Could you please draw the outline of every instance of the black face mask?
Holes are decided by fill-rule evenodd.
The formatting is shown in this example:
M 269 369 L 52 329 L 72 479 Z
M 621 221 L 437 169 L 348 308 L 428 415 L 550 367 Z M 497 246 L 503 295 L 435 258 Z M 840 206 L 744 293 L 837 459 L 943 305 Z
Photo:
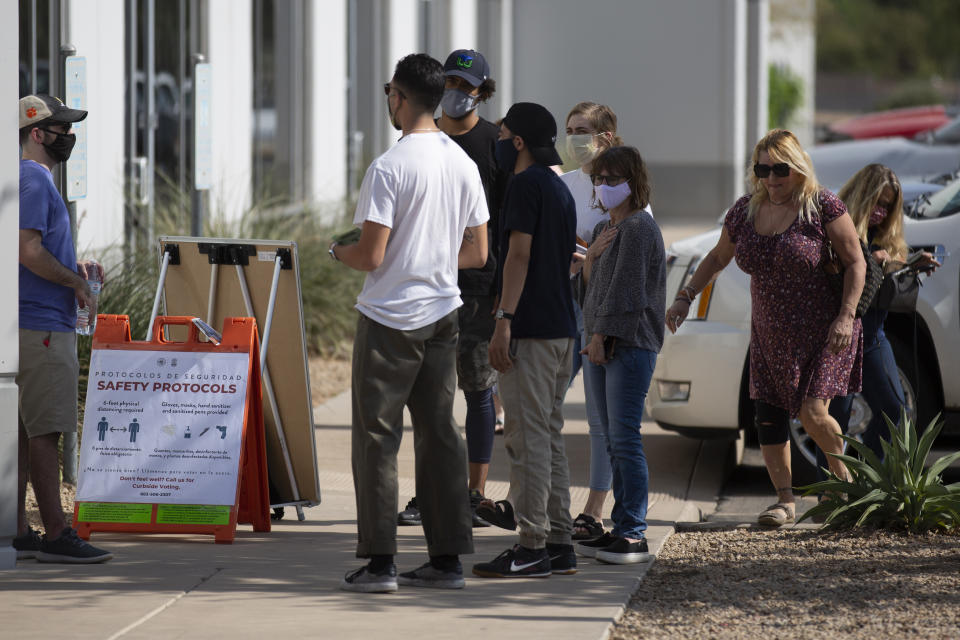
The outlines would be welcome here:
M 49 155 L 58 162 L 66 162 L 70 157 L 76 142 L 76 138 L 75 134 L 66 134 L 48 129 L 41 129 L 41 130 L 55 135 L 55 140 L 51 143 L 42 143 Z

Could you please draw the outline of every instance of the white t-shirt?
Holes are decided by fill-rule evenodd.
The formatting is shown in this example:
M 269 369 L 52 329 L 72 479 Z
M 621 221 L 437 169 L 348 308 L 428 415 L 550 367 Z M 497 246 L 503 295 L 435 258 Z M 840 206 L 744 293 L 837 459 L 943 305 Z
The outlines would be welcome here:
M 485 224 L 490 217 L 477 165 L 445 133 L 410 133 L 373 162 L 366 172 L 360 191 L 354 223 L 374 222 L 391 228 L 382 265 L 367 274 L 356 308 L 371 319 L 394 329 L 414 330 L 435 322 L 460 306 L 462 302 L 458 285 L 458 255 L 465 229 Z
M 599 208 L 593 208 L 591 201 L 593 193 L 593 186 L 589 175 L 585 174 L 581 168 L 560 175 L 561 180 L 565 183 L 570 190 L 576 204 L 577 220 L 577 236 L 588 243 L 593 243 L 593 231 L 598 223 L 609 220 L 609 215 Z M 652 210 L 649 204 L 643 209 L 652 215 Z

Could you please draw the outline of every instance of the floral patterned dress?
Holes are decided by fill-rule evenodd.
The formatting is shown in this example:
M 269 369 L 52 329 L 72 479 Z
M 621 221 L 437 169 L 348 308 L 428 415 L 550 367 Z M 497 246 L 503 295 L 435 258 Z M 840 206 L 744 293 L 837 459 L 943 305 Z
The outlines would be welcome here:
M 792 417 L 797 417 L 804 397 L 830 399 L 860 390 L 863 346 L 861 320 L 855 319 L 851 344 L 837 355 L 828 348 L 828 331 L 840 308 L 841 296 L 829 286 L 826 274 L 820 268 L 826 237 L 824 225 L 847 213 L 845 206 L 833 193 L 823 189 L 819 196 L 820 215 L 807 224 L 798 216 L 786 231 L 773 235 L 760 235 L 747 217 L 750 195 L 741 197 L 726 214 L 724 225 L 735 247 L 735 258 L 738 266 L 751 277 L 750 397 L 788 410 Z

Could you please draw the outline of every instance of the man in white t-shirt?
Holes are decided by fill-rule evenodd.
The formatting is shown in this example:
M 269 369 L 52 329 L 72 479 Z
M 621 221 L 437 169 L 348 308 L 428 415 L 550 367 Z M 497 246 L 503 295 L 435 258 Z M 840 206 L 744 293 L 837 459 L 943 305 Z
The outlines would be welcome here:
M 457 282 L 458 269 L 482 267 L 487 257 L 487 205 L 477 166 L 458 145 L 438 129 L 432 117 L 443 95 L 445 78 L 439 62 L 424 54 L 412 54 L 398 61 L 392 80 L 384 86 L 391 123 L 404 133 L 399 142 L 372 163 L 363 180 L 354 221 L 362 230 L 356 245 L 331 244 L 330 256 L 368 274 L 356 306 L 360 313 L 354 345 L 352 377 L 352 459 L 358 522 L 357 557 L 369 558 L 369 564 L 345 575 L 340 587 L 350 592 L 396 592 L 398 584 L 439 588 L 463 588 L 464 583 L 459 555 L 473 552 L 472 517 L 466 487 L 465 446 L 452 413 L 456 380 L 457 310 L 462 303 Z M 415 439 L 416 489 L 430 561 L 398 577 L 395 566 L 398 489 L 397 455 L 402 435 L 404 405 L 410 409 Z

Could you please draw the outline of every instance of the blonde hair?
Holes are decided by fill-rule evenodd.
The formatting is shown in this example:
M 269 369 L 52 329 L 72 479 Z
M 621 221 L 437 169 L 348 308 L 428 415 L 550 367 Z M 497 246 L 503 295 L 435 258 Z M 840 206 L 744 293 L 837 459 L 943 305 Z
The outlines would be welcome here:
M 883 165 L 874 163 L 861 168 L 838 192 L 838 196 L 845 204 L 861 239 L 869 245 L 868 234 L 869 221 L 872 212 L 877 206 L 884 188 L 891 187 L 894 197 L 884 220 L 876 226 L 876 231 L 872 243 L 882 248 L 895 260 L 904 261 L 909 251 L 903 237 L 903 199 L 901 186 L 897 177 L 891 169 Z
M 753 172 L 753 165 L 757 164 L 761 152 L 767 152 L 772 163 L 786 163 L 792 171 L 804 177 L 799 193 L 796 198 L 797 202 L 801 207 L 800 216 L 801 221 L 810 222 L 814 215 L 819 215 L 818 195 L 821 189 L 816 177 L 810 157 L 804 150 L 793 133 L 783 129 L 772 129 L 756 145 L 753 152 L 747 180 L 751 187 L 751 197 L 748 208 L 747 221 L 751 220 L 764 202 L 769 200 L 769 196 L 762 182 Z
M 576 115 L 583 115 L 597 134 L 606 132 L 612 134 L 608 140 L 605 136 L 599 136 L 598 145 L 601 151 L 609 148 L 625 145 L 622 139 L 617 133 L 617 117 L 609 106 L 587 101 L 577 104 L 571 109 L 566 118 L 565 123 L 569 122 L 570 118 Z

